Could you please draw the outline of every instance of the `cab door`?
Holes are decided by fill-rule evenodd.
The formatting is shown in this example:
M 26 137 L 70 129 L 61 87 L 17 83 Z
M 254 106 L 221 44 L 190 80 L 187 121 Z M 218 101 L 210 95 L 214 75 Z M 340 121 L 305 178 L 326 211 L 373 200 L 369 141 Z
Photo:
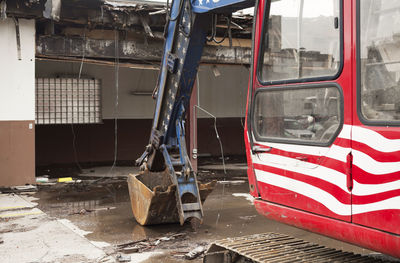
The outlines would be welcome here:
M 351 151 L 350 135 L 352 120 L 352 101 L 351 56 L 348 56 L 352 49 L 345 40 L 348 36 L 345 31 L 351 31 L 350 19 L 345 19 L 347 12 L 342 1 L 332 0 L 325 1 L 313 0 L 282 0 L 278 1 L 266 1 L 264 25 L 259 47 L 257 78 L 251 104 L 251 126 L 252 146 L 251 157 L 260 195 L 263 200 L 346 221 L 351 221 L 351 195 L 348 185 L 348 157 Z
M 355 124 L 352 128 L 352 147 L 353 163 L 352 167 L 353 185 L 353 222 L 362 225 L 392 233 L 400 234 L 399 224 L 400 220 L 400 37 L 400 2 L 388 0 L 383 1 L 367 0 L 357 1 L 357 21 L 358 25 L 357 46 L 357 68 L 358 72 L 357 87 L 354 91 L 358 111 L 354 113 Z

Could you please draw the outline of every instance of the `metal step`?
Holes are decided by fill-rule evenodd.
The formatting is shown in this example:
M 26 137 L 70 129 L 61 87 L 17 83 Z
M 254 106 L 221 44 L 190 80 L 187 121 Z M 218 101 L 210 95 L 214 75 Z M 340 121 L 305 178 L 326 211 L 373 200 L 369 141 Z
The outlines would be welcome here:
M 251 262 L 270 263 L 303 262 L 360 262 L 364 263 L 371 262 L 392 262 L 369 256 L 356 254 L 326 247 L 296 238 L 287 235 L 276 233 L 265 233 L 235 238 L 229 238 L 217 241 L 211 245 L 204 258 L 203 262 L 211 263 Z

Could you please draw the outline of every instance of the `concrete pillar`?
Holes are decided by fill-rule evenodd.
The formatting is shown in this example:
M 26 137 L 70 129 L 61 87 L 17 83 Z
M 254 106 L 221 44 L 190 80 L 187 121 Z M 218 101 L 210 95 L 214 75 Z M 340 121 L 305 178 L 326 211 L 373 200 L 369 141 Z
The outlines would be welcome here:
M 35 135 L 34 131 L 35 125 L 35 21 L 22 19 L 16 20 L 9 18 L 3 21 L 0 20 L 0 186 L 8 186 L 23 185 L 27 183 L 34 183 L 35 179 Z

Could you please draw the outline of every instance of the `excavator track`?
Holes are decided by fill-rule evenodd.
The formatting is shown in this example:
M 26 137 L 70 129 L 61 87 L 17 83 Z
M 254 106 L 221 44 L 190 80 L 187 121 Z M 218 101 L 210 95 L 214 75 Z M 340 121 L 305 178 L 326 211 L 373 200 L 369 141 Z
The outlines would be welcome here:
M 392 262 L 374 257 L 352 253 L 325 247 L 320 245 L 282 234 L 274 233 L 259 234 L 234 238 L 229 238 L 217 241 L 212 244 L 206 254 L 203 262 L 208 263 L 213 263 L 250 262 L 262 262 L 275 263 L 298 262 L 360 262 L 364 263 L 371 262 Z

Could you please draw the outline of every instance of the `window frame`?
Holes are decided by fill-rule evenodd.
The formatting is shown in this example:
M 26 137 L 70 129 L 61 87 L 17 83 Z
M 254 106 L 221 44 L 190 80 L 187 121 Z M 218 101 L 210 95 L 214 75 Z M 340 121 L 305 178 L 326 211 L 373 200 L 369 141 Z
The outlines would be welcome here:
M 341 74 L 343 70 L 344 64 L 344 56 L 343 51 L 344 47 L 343 38 L 344 33 L 343 22 L 343 0 L 339 0 L 339 11 L 340 9 L 339 18 L 339 54 L 340 62 L 339 67 L 335 75 L 329 76 L 323 76 L 294 79 L 277 80 L 267 81 L 263 80 L 261 76 L 261 72 L 263 64 L 264 45 L 263 45 L 265 38 L 266 34 L 266 30 L 268 30 L 271 2 L 269 1 L 265 4 L 264 11 L 264 19 L 262 27 L 262 34 L 260 38 L 260 42 L 258 46 L 259 53 L 257 59 L 257 70 L 256 74 L 258 82 L 263 86 L 285 84 L 311 82 L 334 80 L 338 78 Z
M 310 84 L 305 84 L 285 86 L 280 86 L 266 87 L 258 88 L 255 92 L 252 105 L 251 112 L 251 124 L 254 128 L 252 129 L 252 133 L 256 141 L 264 142 L 268 142 L 290 144 L 302 145 L 311 146 L 318 146 L 327 147 L 331 146 L 338 136 L 343 127 L 344 121 L 344 100 L 343 91 L 340 85 L 334 82 L 324 82 L 326 83 Z M 315 89 L 317 88 L 337 88 L 339 95 L 339 99 L 340 119 L 339 126 L 330 140 L 326 142 L 312 141 L 303 140 L 299 139 L 289 139 L 270 137 L 266 137 L 259 135 L 255 123 L 254 125 L 255 101 L 256 97 L 260 92 L 277 91 L 297 90 L 306 89 Z
M 356 35 L 357 33 L 356 40 L 356 73 L 357 85 L 356 89 L 357 95 L 356 93 L 357 103 L 356 109 L 357 111 L 357 115 L 362 124 L 369 126 L 378 126 L 400 127 L 400 120 L 391 120 L 393 121 L 385 120 L 371 120 L 366 118 L 363 114 L 361 108 L 362 101 L 361 100 L 362 81 L 361 70 L 361 0 L 356 0 Z
M 35 77 L 35 125 L 46 125 L 93 124 L 103 124 L 102 99 L 102 80 L 88 77 L 80 78 L 72 76 L 67 76 L 63 77 Z M 92 99 L 90 92 L 94 92 Z M 61 114 L 61 117 L 57 117 L 57 114 Z M 56 110 L 61 108 L 61 112 Z M 53 99 L 50 97 L 53 93 Z M 47 86 L 46 91 L 43 89 Z M 50 105 L 53 101 L 53 106 Z M 48 104 L 46 107 L 46 101 Z

